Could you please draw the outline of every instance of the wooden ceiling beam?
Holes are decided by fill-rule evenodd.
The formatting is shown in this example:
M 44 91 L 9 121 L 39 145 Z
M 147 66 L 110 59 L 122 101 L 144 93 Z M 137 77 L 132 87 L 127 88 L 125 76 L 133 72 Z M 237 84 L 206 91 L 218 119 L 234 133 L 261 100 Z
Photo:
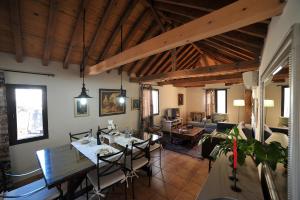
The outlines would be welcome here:
M 58 2 L 57 0 L 50 0 L 49 3 L 49 7 L 48 22 L 47 26 L 46 37 L 44 45 L 44 49 L 42 59 L 42 64 L 46 67 L 49 63 L 50 56 L 54 40 L 54 34 L 57 20 L 55 19 L 57 18 Z
M 195 82 L 212 81 L 228 79 L 233 78 L 242 78 L 242 73 L 237 73 L 235 74 L 226 75 L 210 76 L 201 77 L 191 78 L 187 78 L 171 80 L 160 82 L 158 82 L 158 85 L 162 85 L 177 84 L 191 83 Z
M 84 65 L 87 64 L 88 59 L 90 54 L 91 54 L 95 47 L 97 43 L 99 37 L 104 28 L 105 25 L 108 20 L 114 6 L 115 2 L 115 0 L 110 0 L 107 4 L 104 10 L 104 13 L 102 17 L 98 23 L 97 27 L 90 44 L 88 48 L 87 46 L 87 53 L 85 58 L 84 59 Z
M 244 62 L 239 62 L 230 64 L 226 64 L 210 66 L 202 67 L 197 68 L 188 70 L 183 70 L 175 71 L 167 73 L 157 74 L 150 75 L 138 78 L 131 78 L 130 81 L 135 82 L 157 82 L 167 80 L 185 78 L 195 77 L 214 76 L 220 75 L 233 74 L 242 72 L 251 71 L 257 70 L 259 66 L 259 62 L 257 61 L 242 61 Z
M 195 82 L 191 82 L 183 83 L 173 84 L 174 87 L 200 87 L 198 86 L 202 87 L 203 85 L 212 84 L 224 83 L 227 84 L 234 84 L 243 83 L 243 79 L 241 78 L 227 78 L 229 79 L 217 80 L 211 80 Z
M 217 36 L 224 38 L 225 38 L 232 41 L 238 42 L 238 43 L 246 45 L 254 48 L 261 49 L 263 45 L 263 40 L 256 38 L 250 39 L 250 37 L 246 35 L 239 33 L 241 32 L 235 31 L 230 31 L 230 32 L 219 35 Z
M 128 4 L 118 22 L 114 28 L 112 33 L 108 40 L 105 44 L 103 48 L 98 57 L 97 62 L 99 62 L 105 58 L 108 52 L 116 38 L 120 31 L 121 27 L 125 22 L 128 18 L 133 10 L 137 4 L 138 0 L 131 0 Z
M 67 50 L 64 59 L 63 64 L 63 68 L 67 69 L 68 68 L 70 56 L 73 48 L 76 42 L 76 36 L 81 28 L 82 23 L 83 9 L 84 7 L 85 9 L 90 1 L 91 0 L 81 0 L 81 2 L 79 8 L 79 12 L 77 16 L 74 28 L 72 34 L 71 39 L 67 48 Z
M 204 39 L 246 26 L 269 18 L 273 16 L 281 13 L 285 4 L 276 0 L 266 0 L 262 1 L 252 0 L 240 0 L 231 4 L 181 26 L 173 29 L 158 36 L 144 42 L 119 54 L 111 57 L 97 64 L 86 69 L 86 73 L 90 75 L 95 75 L 118 67 L 125 64 L 162 52 L 196 41 Z
M 19 0 L 9 0 L 10 18 L 12 35 L 13 35 L 14 44 L 16 57 L 16 61 L 19 62 L 23 62 L 24 51 L 23 47 L 22 34 L 22 27 L 20 13 L 20 4 Z

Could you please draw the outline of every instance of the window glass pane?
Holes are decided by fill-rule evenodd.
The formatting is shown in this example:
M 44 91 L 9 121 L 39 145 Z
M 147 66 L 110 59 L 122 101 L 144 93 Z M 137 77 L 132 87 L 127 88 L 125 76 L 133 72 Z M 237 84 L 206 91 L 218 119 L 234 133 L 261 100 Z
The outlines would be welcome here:
M 158 114 L 159 112 L 159 102 L 158 91 L 156 90 L 152 90 L 152 98 L 153 110 L 153 114 Z
M 284 87 L 284 117 L 289 117 L 290 109 L 290 88 L 286 87 L 285 89 Z
M 42 93 L 43 93 L 42 89 L 15 89 L 16 108 L 17 130 L 17 140 L 19 140 L 36 137 L 43 136 L 43 128 Z
M 217 113 L 226 113 L 226 91 L 224 90 L 217 90 Z

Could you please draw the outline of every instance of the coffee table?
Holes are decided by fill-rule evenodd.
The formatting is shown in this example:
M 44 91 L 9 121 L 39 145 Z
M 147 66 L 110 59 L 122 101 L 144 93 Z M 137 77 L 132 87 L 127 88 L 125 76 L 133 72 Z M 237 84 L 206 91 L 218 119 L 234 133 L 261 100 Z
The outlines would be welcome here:
M 195 142 L 197 142 L 198 138 L 199 140 L 201 136 L 204 132 L 204 128 L 195 127 L 191 128 L 187 128 L 186 126 L 181 126 L 183 127 L 176 128 L 171 130 L 170 133 L 171 143 L 173 143 L 173 141 L 174 137 L 179 138 L 185 140 L 189 140 L 191 144 L 195 144 Z

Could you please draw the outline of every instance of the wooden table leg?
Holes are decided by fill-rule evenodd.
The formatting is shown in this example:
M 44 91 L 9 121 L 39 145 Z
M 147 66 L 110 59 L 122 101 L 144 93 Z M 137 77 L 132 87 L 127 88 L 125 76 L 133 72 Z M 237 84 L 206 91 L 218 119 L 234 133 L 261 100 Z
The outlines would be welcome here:
M 77 195 L 75 195 L 75 193 L 76 189 L 80 186 L 83 181 L 85 177 L 85 174 L 81 175 L 79 175 L 75 177 L 74 178 L 69 180 L 67 183 L 67 192 L 64 198 L 65 199 L 70 200 L 75 199 Z

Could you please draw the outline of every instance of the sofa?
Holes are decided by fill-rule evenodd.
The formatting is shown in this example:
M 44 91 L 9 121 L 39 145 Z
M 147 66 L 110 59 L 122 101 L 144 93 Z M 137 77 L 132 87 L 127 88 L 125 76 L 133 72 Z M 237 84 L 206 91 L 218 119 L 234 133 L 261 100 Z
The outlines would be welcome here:
M 211 133 L 213 131 L 217 128 L 217 123 L 220 122 L 224 122 L 228 121 L 228 114 L 216 113 L 212 114 L 211 116 L 206 118 L 204 112 L 191 112 L 190 115 L 190 119 L 187 124 L 206 129 L 205 130 L 205 132 Z
M 203 158 L 209 158 L 209 156 L 211 152 L 214 148 L 215 146 L 220 144 L 225 139 L 225 135 L 219 134 L 217 136 L 217 133 L 223 133 L 227 130 L 229 129 L 230 130 L 235 126 L 237 126 L 238 125 L 234 123 L 220 122 L 216 124 L 218 125 L 217 126 L 216 129 L 211 133 L 203 134 L 203 137 L 208 134 L 212 134 L 212 137 L 211 137 L 205 141 L 202 145 L 201 152 Z M 255 137 L 254 130 L 251 126 L 247 126 L 241 123 L 238 126 L 241 136 L 246 139 L 249 138 L 253 138 Z M 216 136 L 213 135 L 215 134 Z
M 205 124 L 205 112 L 191 112 L 188 119 L 188 124 L 191 125 L 198 127 L 199 127 L 203 128 Z

